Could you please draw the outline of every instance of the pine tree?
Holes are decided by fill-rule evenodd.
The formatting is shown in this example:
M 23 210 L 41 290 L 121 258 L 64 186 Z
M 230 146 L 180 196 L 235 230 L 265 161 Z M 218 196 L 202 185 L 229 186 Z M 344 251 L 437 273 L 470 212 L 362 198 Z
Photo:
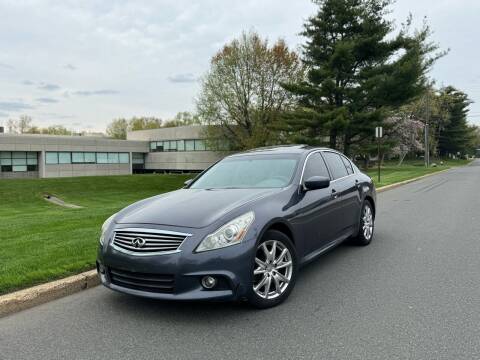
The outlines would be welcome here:
M 472 129 L 468 126 L 467 119 L 468 107 L 471 102 L 466 94 L 450 86 L 441 90 L 441 96 L 447 99 L 447 105 L 448 117 L 446 125 L 440 133 L 439 140 L 439 151 L 440 155 L 445 156 L 449 154 L 465 153 L 469 147 L 473 134 Z
M 352 144 L 359 143 L 373 136 L 375 126 L 381 125 L 392 109 L 411 100 L 423 92 L 427 81 L 426 73 L 436 59 L 443 54 L 439 54 L 430 58 L 428 55 L 438 49 L 436 45 L 428 42 L 429 30 L 426 25 L 420 30 L 410 35 L 410 18 L 395 37 L 393 36 L 394 24 L 385 18 L 391 1 L 387 0 L 317 0 L 319 7 L 318 13 L 307 21 L 303 34 L 308 39 L 304 48 L 304 60 L 309 69 L 306 81 L 283 85 L 298 98 L 298 107 L 296 111 L 287 115 L 285 121 L 287 125 L 286 129 L 295 135 L 295 140 L 312 144 L 322 144 L 327 137 L 330 148 L 342 149 L 348 155 Z

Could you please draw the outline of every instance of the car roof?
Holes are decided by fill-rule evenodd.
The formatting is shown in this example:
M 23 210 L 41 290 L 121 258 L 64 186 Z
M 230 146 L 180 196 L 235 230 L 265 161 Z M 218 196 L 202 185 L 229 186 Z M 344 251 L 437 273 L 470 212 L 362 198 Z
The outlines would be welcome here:
M 290 145 L 272 146 L 252 149 L 229 156 L 232 157 L 248 155 L 259 155 L 288 154 L 299 154 L 308 153 L 314 150 L 332 150 L 324 147 L 317 147 L 303 144 Z

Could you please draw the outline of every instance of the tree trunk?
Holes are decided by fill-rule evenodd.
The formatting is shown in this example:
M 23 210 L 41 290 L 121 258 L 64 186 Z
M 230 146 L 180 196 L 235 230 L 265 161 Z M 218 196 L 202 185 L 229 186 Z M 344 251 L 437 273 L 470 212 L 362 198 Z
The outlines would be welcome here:
M 367 171 L 369 167 L 370 160 L 370 156 L 368 154 L 364 156 L 364 170 Z
M 337 131 L 336 129 L 332 129 L 330 132 L 329 148 L 330 147 L 332 149 L 336 149 L 337 141 Z
M 348 135 L 349 134 L 345 134 L 344 141 L 344 153 L 348 158 L 350 154 L 350 139 Z

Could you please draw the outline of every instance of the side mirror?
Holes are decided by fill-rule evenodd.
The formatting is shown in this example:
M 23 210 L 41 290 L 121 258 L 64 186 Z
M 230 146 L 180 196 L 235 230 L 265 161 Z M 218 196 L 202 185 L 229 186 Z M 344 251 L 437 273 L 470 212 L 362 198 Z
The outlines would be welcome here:
M 184 187 L 188 187 L 193 181 L 193 179 L 189 179 L 184 182 Z
M 304 186 L 305 190 L 313 190 L 327 188 L 330 186 L 330 179 L 326 177 L 322 176 L 313 176 L 308 179 L 304 182 Z

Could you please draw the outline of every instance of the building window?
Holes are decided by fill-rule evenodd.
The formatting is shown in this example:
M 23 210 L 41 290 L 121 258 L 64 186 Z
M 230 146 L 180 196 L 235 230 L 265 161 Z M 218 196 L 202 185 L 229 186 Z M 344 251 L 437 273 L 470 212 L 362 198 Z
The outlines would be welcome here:
M 37 152 L 27 152 L 17 151 L 11 152 L 5 151 L 0 153 L 0 164 L 2 172 L 16 172 L 37 171 L 38 167 Z
M 179 140 L 170 140 L 151 142 L 150 144 L 150 148 L 152 152 L 162 152 L 195 151 L 203 151 L 210 150 L 205 140 L 201 139 L 183 139 Z
M 185 141 L 183 140 L 177 140 L 177 151 L 185 151 Z
M 56 152 L 47 152 L 45 157 L 46 161 L 46 164 L 58 164 L 58 153 Z
M 0 165 L 3 166 L 11 166 L 12 164 L 12 153 L 3 151 L 4 152 L 0 152 Z
M 135 164 L 144 164 L 144 154 L 142 153 L 132 153 L 132 163 Z
M 26 172 L 27 170 L 27 166 L 25 165 L 16 165 L 15 167 L 15 165 L 11 168 L 13 168 L 13 172 Z
M 72 160 L 71 159 L 71 153 L 69 152 L 59 152 L 58 154 L 59 164 L 71 164 Z
M 128 164 L 129 162 L 129 154 L 127 153 L 120 153 L 119 156 L 119 162 L 122 164 Z
M 67 164 L 129 164 L 130 160 L 129 153 L 119 153 L 115 152 L 109 153 L 103 152 L 99 153 L 91 152 L 46 152 L 45 161 L 46 165 Z M 12 164 L 14 165 L 37 165 L 37 159 L 31 159 L 27 158 L 24 163 L 18 158 L 18 164 Z
M 21 159 L 17 158 L 13 158 L 12 161 L 12 165 L 26 165 L 26 161 L 27 162 L 26 158 Z
M 195 151 L 205 151 L 206 149 L 206 145 L 204 140 L 195 140 Z
M 31 166 L 35 166 L 38 165 L 38 157 L 36 152 L 27 152 L 27 165 Z
M 108 154 L 106 153 L 97 153 L 96 159 L 97 157 L 97 163 L 100 164 L 107 164 L 108 162 Z
M 12 171 L 26 171 L 26 169 L 25 170 L 21 170 L 21 168 L 17 168 L 17 170 L 15 170 L 15 166 L 25 166 L 26 168 L 27 163 L 27 158 L 26 152 L 12 152 L 12 165 L 14 166 L 14 170 Z
M 118 164 L 119 162 L 119 154 L 117 153 L 108 153 L 108 163 L 111 164 Z
M 195 149 L 195 141 L 193 140 L 185 140 L 185 151 L 194 151 Z
M 85 153 L 84 154 L 84 162 L 88 164 L 95 164 L 97 162 L 96 159 L 96 153 L 92 152 L 87 152 Z
M 84 153 L 82 152 L 73 152 L 72 155 L 72 163 L 84 163 L 85 161 Z

